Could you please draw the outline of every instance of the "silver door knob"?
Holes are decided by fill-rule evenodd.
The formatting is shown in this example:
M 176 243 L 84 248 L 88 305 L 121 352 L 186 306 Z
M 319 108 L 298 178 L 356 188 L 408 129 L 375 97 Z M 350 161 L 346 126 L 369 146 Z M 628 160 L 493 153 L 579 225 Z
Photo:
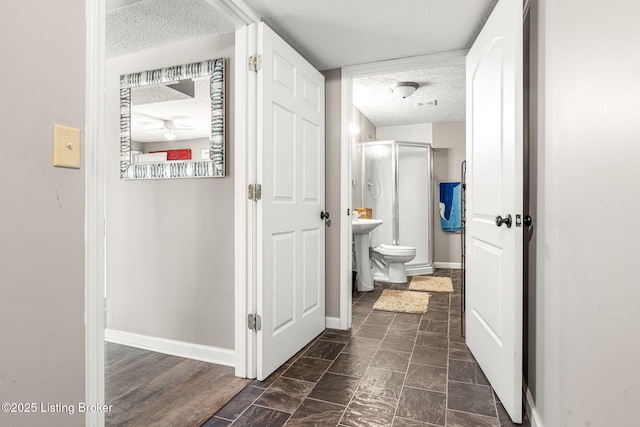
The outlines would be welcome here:
M 500 216 L 497 216 L 495 220 L 495 222 L 498 227 L 502 226 L 502 224 L 506 224 L 507 228 L 511 228 L 512 224 L 512 218 L 510 214 L 508 214 L 505 219 Z

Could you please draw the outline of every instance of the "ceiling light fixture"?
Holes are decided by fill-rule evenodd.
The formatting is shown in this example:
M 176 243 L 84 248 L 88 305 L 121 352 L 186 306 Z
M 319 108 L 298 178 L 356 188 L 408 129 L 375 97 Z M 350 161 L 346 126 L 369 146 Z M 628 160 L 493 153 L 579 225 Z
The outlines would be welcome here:
M 394 93 L 394 95 L 398 96 L 402 98 L 406 98 L 412 95 L 418 88 L 419 84 L 412 82 L 399 82 L 390 86 L 390 90 Z
M 174 132 L 172 128 L 168 128 L 168 131 L 164 133 L 164 138 L 170 141 L 175 140 L 177 136 Z

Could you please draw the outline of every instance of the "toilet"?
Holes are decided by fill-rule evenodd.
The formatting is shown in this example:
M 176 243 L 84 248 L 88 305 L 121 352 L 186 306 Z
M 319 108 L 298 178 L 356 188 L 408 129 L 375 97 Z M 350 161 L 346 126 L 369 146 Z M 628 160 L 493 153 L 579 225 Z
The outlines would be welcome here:
M 416 247 L 381 244 L 370 248 L 370 255 L 375 281 L 398 283 L 407 283 L 407 276 L 405 263 L 414 259 L 416 255 Z

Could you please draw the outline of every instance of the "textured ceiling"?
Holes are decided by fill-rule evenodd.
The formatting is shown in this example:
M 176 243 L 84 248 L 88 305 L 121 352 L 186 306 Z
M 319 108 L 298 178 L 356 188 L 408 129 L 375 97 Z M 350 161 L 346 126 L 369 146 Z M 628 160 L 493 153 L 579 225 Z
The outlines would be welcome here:
M 463 65 L 412 71 L 360 78 L 355 78 L 353 82 L 354 92 L 353 96 L 354 104 L 376 127 L 383 126 L 392 126 L 421 123 L 431 123 L 449 121 L 463 121 L 465 117 L 465 69 Z M 399 97 L 390 90 L 390 86 L 397 82 L 415 82 L 421 86 L 410 96 L 406 98 Z M 433 100 L 437 100 L 437 105 L 433 105 Z
M 147 0 L 138 2 L 122 0 L 110 2 L 112 9 L 108 10 L 106 14 L 106 57 L 111 58 L 175 43 L 183 41 L 200 39 L 212 36 L 234 32 L 235 28 L 232 22 L 204 0 Z
M 244 0 L 248 5 L 255 10 L 272 29 L 282 37 L 319 70 L 324 70 L 389 59 L 469 48 L 498 0 L 273 0 Z
M 324 70 L 379 61 L 469 48 L 498 0 L 244 0 L 269 26 L 319 70 Z M 448 67 L 443 69 L 433 69 L 358 79 L 354 82 L 354 104 L 377 126 L 384 126 L 417 123 L 464 120 L 464 67 Z M 233 32 L 235 28 L 231 20 L 223 15 L 206 0 L 107 0 L 106 40 L 107 44 L 107 58 L 114 57 L 184 41 Z M 398 81 L 414 81 L 422 84 L 415 94 L 406 99 L 393 98 L 387 86 Z M 437 106 L 427 104 L 435 98 L 438 102 Z

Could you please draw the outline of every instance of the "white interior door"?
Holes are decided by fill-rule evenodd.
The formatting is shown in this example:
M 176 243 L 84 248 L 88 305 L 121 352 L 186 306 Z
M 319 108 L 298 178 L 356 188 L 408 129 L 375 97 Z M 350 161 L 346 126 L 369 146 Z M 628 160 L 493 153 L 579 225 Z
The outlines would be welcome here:
M 268 27 L 261 22 L 258 26 L 258 52 L 262 60 L 262 68 L 258 71 L 257 170 L 258 183 L 262 184 L 262 199 L 258 203 L 257 310 L 263 324 L 257 336 L 257 378 L 263 380 L 325 329 L 325 222 L 320 216 L 325 207 L 325 100 L 324 77 Z
M 467 192 L 466 237 L 467 259 L 466 282 L 466 342 L 477 360 L 513 421 L 519 423 L 522 419 L 522 373 L 523 285 L 522 269 L 523 229 L 518 219 L 522 217 L 523 168 L 523 90 L 522 2 L 518 0 L 500 0 L 467 56 L 466 66 L 467 80 Z M 496 217 L 506 218 L 511 216 L 511 227 L 504 223 L 498 227 Z

